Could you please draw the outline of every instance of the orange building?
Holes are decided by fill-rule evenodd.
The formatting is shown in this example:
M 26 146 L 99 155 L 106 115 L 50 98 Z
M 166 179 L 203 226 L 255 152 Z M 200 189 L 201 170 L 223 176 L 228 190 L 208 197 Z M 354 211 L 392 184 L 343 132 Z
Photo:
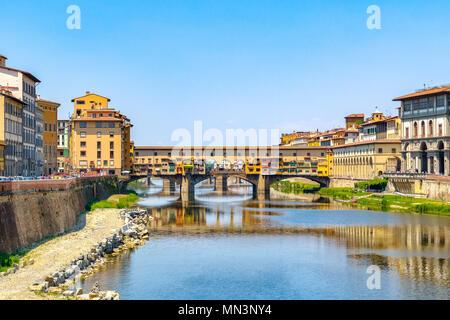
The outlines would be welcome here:
M 43 132 L 44 170 L 44 174 L 52 174 L 58 172 L 57 150 L 58 140 L 57 114 L 60 104 L 52 101 L 41 99 L 38 94 L 37 101 L 38 105 L 43 109 Z
M 123 171 L 131 171 L 131 162 L 130 151 L 131 147 L 130 138 L 130 129 L 132 126 L 129 119 L 118 111 L 108 106 L 110 99 L 105 97 L 87 92 L 85 96 L 73 99 L 74 105 L 74 113 L 71 118 L 70 157 L 72 167 L 75 172 L 102 172 L 110 174 L 121 175 Z

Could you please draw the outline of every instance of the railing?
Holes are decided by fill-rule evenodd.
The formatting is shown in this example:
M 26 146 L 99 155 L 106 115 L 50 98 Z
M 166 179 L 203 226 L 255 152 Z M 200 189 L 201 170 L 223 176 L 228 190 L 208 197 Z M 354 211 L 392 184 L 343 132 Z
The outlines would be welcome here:
M 422 179 L 426 179 L 428 175 L 424 173 L 416 173 L 398 172 L 386 172 L 382 175 L 385 177 L 390 178 L 405 178 Z

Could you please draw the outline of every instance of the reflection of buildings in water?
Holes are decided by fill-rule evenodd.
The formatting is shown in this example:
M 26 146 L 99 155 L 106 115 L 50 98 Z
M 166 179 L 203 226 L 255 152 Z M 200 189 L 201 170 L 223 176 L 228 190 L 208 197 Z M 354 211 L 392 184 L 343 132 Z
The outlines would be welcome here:
M 383 269 L 387 269 L 396 270 L 401 277 L 407 278 L 419 282 L 424 282 L 428 281 L 440 285 L 444 285 L 450 288 L 450 264 L 448 258 L 427 257 L 421 256 L 393 257 L 395 256 L 384 256 L 371 253 L 373 254 L 357 254 L 349 255 L 349 258 L 353 258 L 360 263 L 367 266 L 371 265 L 375 265 Z
M 341 240 L 345 240 L 347 247 L 351 248 L 356 247 L 379 249 L 396 249 L 412 251 L 418 251 L 432 253 L 450 253 L 450 229 L 445 226 L 401 225 L 393 226 L 338 226 L 327 229 L 327 233 Z
M 195 225 L 199 226 L 206 225 L 206 213 L 207 209 L 203 207 L 195 207 L 177 206 L 179 207 L 161 208 L 152 208 L 148 209 L 154 219 L 150 219 L 150 228 L 155 229 L 165 226 L 171 225 L 175 225 L 179 227 L 186 226 Z
M 269 218 L 268 220 L 266 216 L 271 214 L 270 212 L 262 211 L 252 211 L 254 210 L 243 209 L 242 212 L 242 226 L 243 228 L 248 227 L 259 227 L 264 228 L 269 227 L 274 224 L 273 223 Z
M 349 248 L 364 248 L 380 250 L 394 250 L 411 254 L 405 257 L 384 256 L 377 254 L 354 254 L 349 256 L 370 265 L 376 265 L 383 268 L 395 269 L 402 277 L 406 277 L 418 281 L 430 281 L 434 283 L 450 285 L 450 265 L 448 256 L 450 252 L 450 228 L 443 226 L 435 226 L 406 225 L 402 226 L 342 226 L 334 228 L 330 228 L 327 235 L 338 239 L 339 243 L 344 243 Z M 435 257 L 430 256 L 426 257 L 422 254 L 428 254 L 435 255 Z

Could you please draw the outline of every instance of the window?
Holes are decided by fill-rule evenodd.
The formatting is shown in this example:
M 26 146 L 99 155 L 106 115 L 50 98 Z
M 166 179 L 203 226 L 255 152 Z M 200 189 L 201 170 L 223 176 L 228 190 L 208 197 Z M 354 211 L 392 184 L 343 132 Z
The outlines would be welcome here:
M 81 138 L 85 138 L 86 136 L 86 132 L 80 132 L 80 136 Z
M 433 122 L 431 119 L 429 122 L 429 129 L 428 136 L 431 137 L 433 136 Z
M 115 126 L 115 122 L 109 122 L 109 128 L 114 128 Z
M 101 143 L 99 140 L 97 143 L 97 149 L 101 149 Z
M 86 155 L 86 151 L 81 151 L 80 154 L 80 156 L 85 157 Z
M 101 138 L 101 132 L 97 132 L 97 137 L 100 138 Z
M 428 107 L 429 109 L 433 109 L 434 107 L 434 97 L 429 97 L 428 100 Z
M 95 114 L 94 112 L 92 115 L 92 118 L 96 118 L 97 116 L 96 112 Z
M 80 128 L 86 128 L 87 127 L 87 123 L 85 122 L 80 122 L 79 125 Z
M 421 123 L 421 136 L 424 137 L 425 137 L 425 123 L 423 120 Z
M 425 97 L 424 99 L 420 99 L 420 109 L 422 110 L 427 108 L 427 100 Z
M 114 161 L 112 159 L 110 162 L 110 166 L 114 166 Z
M 96 122 L 96 128 L 102 128 L 102 122 Z
M 438 131 L 439 136 L 442 136 L 443 135 L 442 124 L 439 124 L 438 129 L 439 133 Z
M 444 107 L 445 105 L 445 95 L 440 95 L 442 96 L 438 96 L 437 99 L 437 108 Z
M 382 148 L 378 148 L 378 153 L 383 153 L 383 149 Z
M 308 157 L 312 155 L 308 152 L 307 155 Z
M 396 153 L 396 148 L 392 148 L 392 153 Z
M 157 156 L 157 152 L 154 152 L 154 156 Z
M 418 136 L 418 126 L 416 121 L 414 124 L 414 138 L 417 138 Z
M 97 160 L 97 166 L 100 167 L 101 165 L 101 160 Z
M 80 143 L 80 147 L 86 147 L 86 141 L 81 141 Z
M 48 130 L 47 125 L 48 127 L 47 122 L 45 122 L 45 126 L 43 127 L 45 127 L 45 131 L 47 131 Z
M 110 132 L 109 134 L 111 139 L 112 138 L 114 137 L 114 132 Z
M 83 100 L 78 100 L 77 99 L 76 104 L 85 104 L 85 101 Z
M 404 104 L 404 109 L 402 109 L 406 112 L 412 111 L 411 110 L 412 102 L 410 101 L 405 101 Z
M 114 143 L 112 140 L 110 143 L 110 149 L 114 149 Z
M 326 155 L 322 152 L 321 155 L 322 157 Z
M 405 131 L 405 138 L 408 139 L 409 137 L 409 128 L 406 128 Z
M 101 158 L 101 151 L 97 151 L 97 158 Z
M 87 160 L 80 160 L 79 163 L 80 166 L 87 166 Z
M 104 166 L 107 166 L 108 165 L 108 161 L 106 160 L 103 161 Z
M 114 151 L 110 151 L 110 158 L 113 159 L 114 157 Z

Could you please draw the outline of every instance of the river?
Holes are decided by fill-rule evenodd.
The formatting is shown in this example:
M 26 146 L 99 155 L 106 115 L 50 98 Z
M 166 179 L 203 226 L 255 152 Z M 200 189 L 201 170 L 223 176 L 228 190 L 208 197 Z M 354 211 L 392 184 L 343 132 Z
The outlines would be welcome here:
M 139 189 L 142 199 L 139 205 L 149 209 L 153 217 L 149 227 L 152 236 L 145 246 L 120 254 L 105 268 L 82 282 L 82 287 L 88 291 L 97 280 L 102 288 L 118 291 L 122 299 L 450 299 L 450 218 L 434 216 L 354 210 L 343 207 L 336 203 L 316 203 L 313 195 L 303 200 L 252 200 L 251 187 L 244 185 L 233 185 L 225 195 L 214 192 L 212 186 L 203 184 L 196 189 L 196 202 L 182 203 L 177 196 L 162 196 L 160 184 L 144 190 Z

